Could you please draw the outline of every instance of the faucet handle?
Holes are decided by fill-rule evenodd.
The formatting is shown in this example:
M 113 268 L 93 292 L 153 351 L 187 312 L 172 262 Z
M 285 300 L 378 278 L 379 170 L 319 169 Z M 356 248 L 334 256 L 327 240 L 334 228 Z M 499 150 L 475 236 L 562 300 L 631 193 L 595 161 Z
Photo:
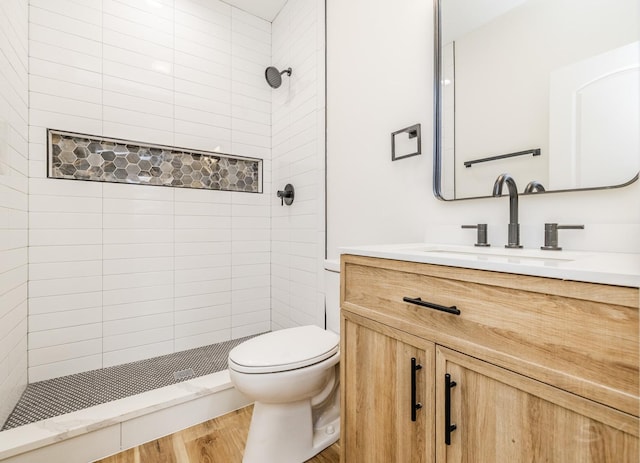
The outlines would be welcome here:
M 470 225 L 462 225 L 461 228 L 464 229 L 477 229 L 477 243 L 474 244 L 474 246 L 481 247 L 489 247 L 490 245 L 487 241 L 487 225 L 485 222 L 484 224 Z
M 584 225 L 560 225 L 556 223 L 545 223 L 545 231 L 544 246 L 540 246 L 542 250 L 561 250 L 562 248 L 558 246 L 558 229 L 585 229 Z

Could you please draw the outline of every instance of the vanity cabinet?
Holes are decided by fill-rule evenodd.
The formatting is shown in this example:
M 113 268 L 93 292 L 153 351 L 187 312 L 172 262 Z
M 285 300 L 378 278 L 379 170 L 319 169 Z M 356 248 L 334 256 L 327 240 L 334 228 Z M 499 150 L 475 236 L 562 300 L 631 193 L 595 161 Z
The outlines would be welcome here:
M 341 278 L 341 356 L 342 411 L 341 440 L 342 462 L 402 462 L 493 463 L 498 462 L 637 463 L 639 452 L 639 386 L 638 289 L 348 255 L 342 255 Z M 417 411 L 416 422 L 411 421 L 411 358 L 419 359 L 423 367 L 417 373 L 417 396 L 423 407 Z
M 615 411 L 521 375 L 449 349 L 438 347 L 437 353 L 436 384 L 438 402 L 444 405 L 436 409 L 437 423 L 436 427 L 437 461 L 450 463 L 511 462 L 613 463 L 637 462 L 639 457 L 638 437 L 624 430 L 625 420 L 619 421 Z M 447 426 L 455 426 L 455 430 L 450 431 L 450 445 L 445 444 Z M 450 398 L 446 404 L 447 383 L 456 385 L 449 388 Z M 447 406 L 450 411 L 449 420 L 444 416 Z
M 434 400 L 433 374 L 435 365 L 435 344 L 355 315 L 346 315 L 342 320 L 341 331 L 346 334 L 341 366 L 350 370 L 345 377 L 346 383 L 342 388 L 342 400 L 350 405 L 343 407 L 349 438 L 343 446 L 343 461 L 359 462 L 410 462 L 423 463 L 432 462 L 434 453 L 433 441 L 427 437 L 434 433 L 432 407 Z

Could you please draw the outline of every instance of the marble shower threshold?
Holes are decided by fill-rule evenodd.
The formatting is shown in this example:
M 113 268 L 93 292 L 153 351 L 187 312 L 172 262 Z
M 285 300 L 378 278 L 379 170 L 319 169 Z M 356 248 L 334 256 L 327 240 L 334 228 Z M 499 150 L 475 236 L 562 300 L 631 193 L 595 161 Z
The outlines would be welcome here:
M 253 336 L 237 339 L 152 358 L 106 368 L 84 372 L 29 384 L 18 403 L 2 427 L 3 431 L 128 397 L 214 373 L 227 369 L 228 352 L 234 347 Z

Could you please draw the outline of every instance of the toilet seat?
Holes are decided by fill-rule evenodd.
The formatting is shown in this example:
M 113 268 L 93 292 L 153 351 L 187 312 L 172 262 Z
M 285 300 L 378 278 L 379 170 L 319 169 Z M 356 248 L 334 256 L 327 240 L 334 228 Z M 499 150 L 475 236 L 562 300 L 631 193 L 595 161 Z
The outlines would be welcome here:
M 232 349 L 229 355 L 229 369 L 243 373 L 272 373 L 288 371 L 303 368 L 323 361 L 337 354 L 339 347 L 339 335 L 312 325 L 281 330 L 264 334 L 251 339 Z

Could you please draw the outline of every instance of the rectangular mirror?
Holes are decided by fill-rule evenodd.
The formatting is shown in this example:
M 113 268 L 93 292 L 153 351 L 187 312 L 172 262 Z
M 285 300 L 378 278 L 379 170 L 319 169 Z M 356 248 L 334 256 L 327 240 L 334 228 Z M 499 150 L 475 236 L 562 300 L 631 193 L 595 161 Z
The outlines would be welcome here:
M 441 199 L 450 200 L 490 196 L 494 181 L 503 172 L 514 177 L 520 193 L 547 192 L 622 187 L 637 180 L 640 167 L 640 90 L 639 1 L 632 0 L 435 0 L 436 17 L 434 194 Z

